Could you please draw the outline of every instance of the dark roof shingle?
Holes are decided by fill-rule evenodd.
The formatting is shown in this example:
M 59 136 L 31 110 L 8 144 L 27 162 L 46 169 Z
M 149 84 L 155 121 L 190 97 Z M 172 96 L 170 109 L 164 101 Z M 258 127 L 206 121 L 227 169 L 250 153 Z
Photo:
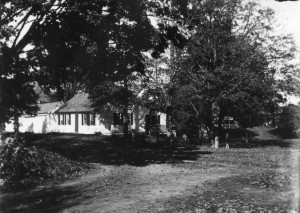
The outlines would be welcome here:
M 77 94 L 63 105 L 57 112 L 59 113 L 76 112 L 92 112 L 94 108 L 91 105 L 91 103 L 89 99 L 88 98 L 89 94 L 87 93 L 81 93 Z
M 62 102 L 53 102 L 49 103 L 44 103 L 38 104 L 39 109 L 37 113 L 38 114 L 43 114 L 51 112 L 54 112 L 58 107 L 62 105 Z

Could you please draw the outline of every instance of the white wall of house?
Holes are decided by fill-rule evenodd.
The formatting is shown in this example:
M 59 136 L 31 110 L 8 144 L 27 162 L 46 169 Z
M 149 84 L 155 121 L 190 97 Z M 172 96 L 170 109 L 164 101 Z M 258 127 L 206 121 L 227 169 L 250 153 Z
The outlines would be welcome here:
M 19 131 L 23 133 L 25 132 L 42 133 L 57 132 L 59 128 L 57 121 L 57 115 L 53 114 L 38 114 L 37 116 L 31 117 L 27 116 L 23 116 L 19 118 L 20 128 L 19 126 Z M 15 131 L 14 130 L 13 121 L 9 122 L 11 123 L 6 124 L 6 131 L 11 132 Z
M 133 115 L 133 125 L 131 125 L 131 129 L 135 130 L 136 133 L 141 132 L 145 132 L 146 125 L 145 120 L 146 114 L 150 113 L 149 112 L 149 110 L 144 107 L 138 106 L 134 106 L 132 111 Z
M 53 113 L 45 114 L 39 114 L 33 117 L 22 117 L 19 119 L 20 125 L 19 131 L 25 133 L 23 132 L 44 133 L 48 133 L 55 132 L 68 133 L 91 134 L 100 133 L 104 135 L 109 135 L 113 133 L 122 133 L 123 129 L 122 125 L 113 125 L 113 112 L 104 112 L 95 116 L 95 125 L 89 125 L 83 124 L 82 119 L 82 113 L 76 113 L 71 113 L 71 124 L 66 123 L 65 125 L 59 124 L 58 120 L 59 118 L 58 114 L 51 114 Z M 146 108 L 140 107 L 135 107 L 133 111 L 133 124 L 129 127 L 137 132 L 145 132 L 145 115 L 150 112 Z M 160 113 L 160 125 L 166 125 L 166 116 L 164 113 Z M 13 121 L 6 125 L 6 131 L 10 132 L 14 131 L 13 125 Z M 76 132 L 75 123 L 75 119 L 76 114 L 78 114 L 78 132 Z
M 106 126 L 100 122 L 100 116 L 98 115 L 95 116 L 95 125 L 91 125 L 83 124 L 82 119 L 82 113 L 71 113 L 71 124 L 65 124 L 65 125 L 61 123 L 59 126 L 59 128 L 58 132 L 65 133 L 70 133 L 89 134 L 93 134 L 98 133 L 105 134 L 111 134 L 111 125 L 106 125 Z M 78 130 L 76 133 L 76 114 L 77 114 L 78 118 Z

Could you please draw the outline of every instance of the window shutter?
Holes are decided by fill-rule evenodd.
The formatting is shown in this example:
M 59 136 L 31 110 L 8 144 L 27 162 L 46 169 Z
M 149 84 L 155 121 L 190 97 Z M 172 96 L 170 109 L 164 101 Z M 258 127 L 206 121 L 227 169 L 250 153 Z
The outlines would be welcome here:
M 58 114 L 58 125 L 60 125 L 60 114 Z
M 133 113 L 131 113 L 130 117 L 131 125 L 133 125 Z
M 117 120 L 118 116 L 117 118 L 117 113 L 113 113 L 113 124 L 116 125 L 117 125 Z
M 69 125 L 71 125 L 71 114 L 69 114 Z
M 148 132 L 150 128 L 150 115 L 148 114 L 146 114 L 145 119 L 145 124 L 146 122 L 145 127 L 146 131 Z
M 84 114 L 82 112 L 82 127 L 84 123 Z
M 95 114 L 93 114 L 95 113 L 91 114 L 91 125 L 94 125 L 95 127 Z
M 86 116 L 86 123 L 89 127 L 90 125 L 90 114 L 88 113 L 84 116 Z
M 160 125 L 160 115 L 157 116 L 157 120 L 156 124 L 159 125 Z

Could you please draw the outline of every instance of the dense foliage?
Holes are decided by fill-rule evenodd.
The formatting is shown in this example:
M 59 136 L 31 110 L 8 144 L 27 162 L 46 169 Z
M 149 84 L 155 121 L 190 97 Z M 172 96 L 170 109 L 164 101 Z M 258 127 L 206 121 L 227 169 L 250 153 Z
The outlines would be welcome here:
M 300 107 L 292 104 L 282 107 L 280 114 L 279 112 L 278 122 L 277 120 L 278 127 L 277 132 L 281 134 L 282 136 L 287 137 L 293 137 L 298 138 L 300 135 L 299 136 L 300 124 Z
M 220 128 L 224 116 L 232 116 L 244 126 L 252 126 L 262 123 L 265 118 L 277 110 L 277 104 L 282 100 L 277 94 L 277 90 L 289 90 L 287 73 L 293 68 L 284 62 L 293 57 L 293 41 L 287 36 L 276 36 L 272 24 L 274 13 L 271 9 L 262 9 L 255 3 L 245 3 L 239 0 L 230 1 L 162 0 L 147 1 L 143 0 L 130 0 L 126 1 L 110 0 L 83 1 L 77 0 L 45 0 L 19 1 L 0 1 L 1 18 L 0 43 L 0 141 L 3 125 L 9 118 L 14 117 L 17 129 L 18 117 L 23 114 L 34 114 L 37 109 L 32 83 L 36 81 L 44 88 L 53 89 L 61 99 L 66 100 L 79 90 L 89 91 L 97 109 L 110 102 L 111 106 L 123 108 L 124 126 L 128 124 L 127 112 L 136 100 L 137 94 L 148 86 L 144 101 L 149 105 L 155 105 L 161 110 L 165 110 L 172 103 L 174 110 L 174 118 L 181 121 L 177 123 L 192 123 L 197 127 L 204 126 L 211 131 L 216 122 Z M 171 98 L 166 96 L 166 87 L 153 87 L 146 82 L 142 88 L 136 85 L 140 83 L 136 76 L 141 75 L 147 76 L 146 62 L 143 52 L 148 52 L 153 58 L 157 58 L 170 46 L 170 61 L 169 66 L 173 82 L 169 85 Z M 281 80 L 274 82 L 274 74 L 280 74 Z M 179 46 L 180 51 L 173 51 Z M 18 84 L 17 91 L 13 89 Z M 148 76 L 153 75 L 152 70 Z
M 123 98 L 124 100 L 128 99 L 124 107 L 127 108 L 130 103 L 130 98 L 125 95 L 131 94 L 130 81 L 131 74 L 135 72 L 144 73 L 144 68 L 142 52 L 151 49 L 152 53 L 156 58 L 168 45 L 168 40 L 172 40 L 179 46 L 184 39 L 178 32 L 178 28 L 170 26 L 166 22 L 159 25 L 159 31 L 153 27 L 148 16 L 155 16 L 165 19 L 169 17 L 181 17 L 185 12 L 187 1 L 167 1 L 163 0 L 149 1 L 139 0 L 119 1 L 115 0 L 79 1 L 68 0 L 48 1 L 34 0 L 30 1 L 0 1 L 0 8 L 1 14 L 0 44 L 0 139 L 4 123 L 13 115 L 17 118 L 21 114 L 27 113 L 36 98 L 30 103 L 25 102 L 21 109 L 16 109 L 14 97 L 24 96 L 31 100 L 32 88 L 30 93 L 8 95 L 7 90 L 13 89 L 7 81 L 11 79 L 22 79 L 15 84 L 28 88 L 35 80 L 45 89 L 53 89 L 59 98 L 66 100 L 79 90 L 88 90 L 91 94 L 97 105 L 107 104 L 101 100 L 103 95 L 109 95 L 98 89 L 98 86 L 109 80 L 115 91 L 121 90 L 122 95 L 124 90 L 128 90 Z M 26 78 L 18 78 L 18 76 L 26 76 Z M 172 10 L 167 9 L 172 4 Z
M 293 57 L 293 44 L 289 37 L 281 36 L 274 36 L 271 22 L 274 14 L 272 10 L 262 9 L 256 3 L 244 3 L 240 1 L 201 1 L 201 3 L 195 1 L 188 15 L 186 27 L 189 32 L 189 41 L 184 49 L 176 52 L 174 73 L 169 92 L 172 98 L 173 116 L 176 122 L 186 126 L 193 123 L 194 129 L 204 127 L 212 134 L 220 135 L 222 131 L 222 125 L 226 116 L 231 116 L 243 127 L 255 126 L 263 123 L 274 113 L 278 110 L 278 104 L 284 100 L 278 93 L 283 85 L 275 80 L 274 75 L 285 75 L 291 69 L 287 61 Z M 268 42 L 281 39 L 281 42 L 274 44 Z
M 26 187 L 50 180 L 55 181 L 60 180 L 64 178 L 71 177 L 75 175 L 80 172 L 83 172 L 85 168 L 87 168 L 84 164 L 71 161 L 55 153 L 40 149 L 33 146 L 29 147 L 25 145 L 25 141 L 21 139 L 16 140 L 12 138 L 6 138 L 6 145 L 1 148 L 0 155 L 0 177 L 4 182 L 4 188 L 9 190 L 12 189 L 16 189 L 22 187 Z

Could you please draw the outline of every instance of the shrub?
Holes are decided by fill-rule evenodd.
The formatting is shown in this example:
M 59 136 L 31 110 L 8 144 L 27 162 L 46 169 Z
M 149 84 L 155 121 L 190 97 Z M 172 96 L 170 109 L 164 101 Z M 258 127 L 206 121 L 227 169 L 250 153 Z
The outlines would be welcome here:
M 91 167 L 87 164 L 71 160 L 70 160 L 54 152 L 32 146 L 28 147 L 23 139 L 18 139 L 8 138 L 3 147 L 0 147 L 0 181 L 4 180 L 4 189 L 9 190 L 18 189 L 24 187 L 32 186 L 47 181 L 61 181 L 67 178 L 72 178 L 81 175 Z
M 296 138 L 300 135 L 297 135 L 298 132 L 296 131 L 300 129 L 300 107 L 295 105 L 289 104 L 291 105 L 289 105 L 282 107 L 282 111 L 279 116 L 278 126 L 278 130 L 277 131 L 282 137 L 287 138 Z
M 6 145 L 3 146 L 0 152 L 0 179 L 4 180 L 5 185 L 16 186 L 23 185 L 27 185 L 32 182 L 41 181 L 46 176 L 45 171 L 45 163 L 38 153 L 37 149 L 34 147 L 26 147 L 23 139 L 16 139 L 10 138 L 6 140 Z

